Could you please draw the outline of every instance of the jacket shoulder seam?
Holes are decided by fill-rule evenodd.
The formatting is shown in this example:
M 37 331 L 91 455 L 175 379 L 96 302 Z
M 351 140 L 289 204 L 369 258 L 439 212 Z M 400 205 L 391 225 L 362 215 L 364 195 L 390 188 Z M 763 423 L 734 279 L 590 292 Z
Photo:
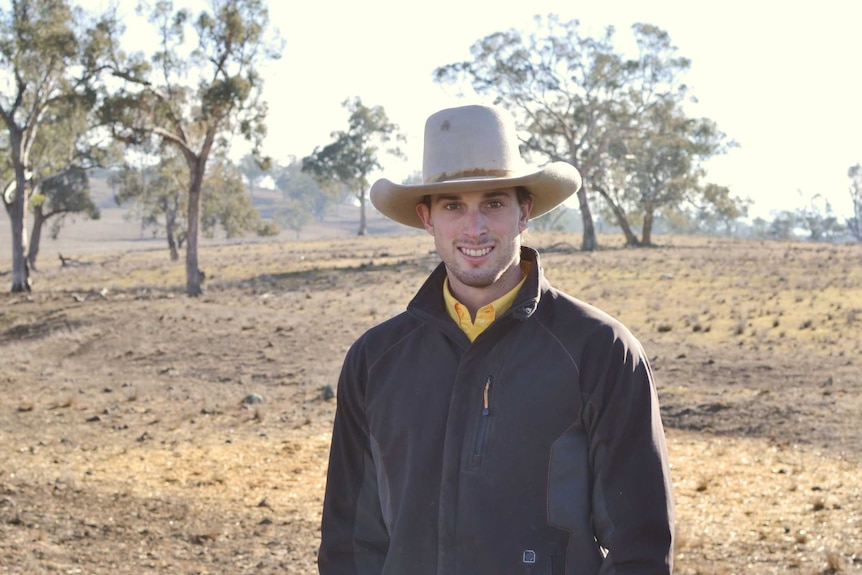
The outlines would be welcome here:
M 368 368 L 369 372 L 374 369 L 375 365 L 387 355 L 394 348 L 398 346 L 414 334 L 418 330 L 424 327 L 420 324 L 419 324 L 409 330 L 401 337 L 387 346 L 387 347 L 379 352 L 373 360 L 369 363 Z

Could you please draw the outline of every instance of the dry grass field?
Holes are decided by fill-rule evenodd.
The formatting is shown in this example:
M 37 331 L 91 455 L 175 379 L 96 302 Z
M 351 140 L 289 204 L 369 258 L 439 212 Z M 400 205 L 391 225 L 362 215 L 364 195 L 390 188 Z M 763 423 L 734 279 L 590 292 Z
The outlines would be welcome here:
M 401 311 L 436 262 L 430 237 L 414 234 L 204 245 L 200 264 L 207 274 L 207 294 L 194 300 L 183 295 L 184 263 L 170 263 L 162 243 L 137 240 L 134 226 L 118 244 L 46 242 L 32 293 L 0 295 L 0 574 L 77 574 L 156 573 L 167 574 L 313 573 L 331 422 L 337 400 L 327 397 L 349 344 L 369 326 Z M 677 574 L 819 574 L 862 572 L 862 247 L 660 237 L 662 248 L 628 251 L 612 247 L 619 238 L 602 238 L 608 248 L 589 255 L 570 248 L 577 236 L 533 233 L 527 243 L 541 249 L 547 275 L 559 287 L 618 316 L 645 344 L 656 372 L 668 436 L 678 512 Z M 57 251 L 81 264 L 61 267 Z

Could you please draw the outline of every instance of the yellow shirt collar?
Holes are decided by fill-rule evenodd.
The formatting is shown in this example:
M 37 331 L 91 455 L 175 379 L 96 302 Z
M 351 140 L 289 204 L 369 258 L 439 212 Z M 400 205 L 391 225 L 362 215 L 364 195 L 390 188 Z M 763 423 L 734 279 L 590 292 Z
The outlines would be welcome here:
M 532 265 L 529 261 L 521 261 L 520 266 L 524 277 L 514 288 L 496 300 L 478 310 L 476 316 L 475 323 L 472 319 L 469 310 L 450 293 L 448 276 L 444 281 L 443 288 L 443 295 L 447 310 L 449 315 L 467 336 L 472 343 L 495 319 L 503 314 L 513 305 L 516 295 L 524 283 Z

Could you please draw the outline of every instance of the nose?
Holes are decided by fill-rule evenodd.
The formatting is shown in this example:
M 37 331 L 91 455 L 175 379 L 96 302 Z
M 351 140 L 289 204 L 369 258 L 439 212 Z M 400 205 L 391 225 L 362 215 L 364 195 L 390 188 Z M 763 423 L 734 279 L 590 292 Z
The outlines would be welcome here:
M 486 215 L 479 209 L 469 209 L 464 219 L 463 233 L 467 238 L 474 239 L 480 238 L 486 234 L 488 230 Z

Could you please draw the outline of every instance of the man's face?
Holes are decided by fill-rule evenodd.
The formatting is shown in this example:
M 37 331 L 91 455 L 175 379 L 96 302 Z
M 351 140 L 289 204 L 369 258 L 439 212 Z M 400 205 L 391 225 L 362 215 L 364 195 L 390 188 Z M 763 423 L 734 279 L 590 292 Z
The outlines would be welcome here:
M 417 212 L 428 232 L 434 236 L 436 249 L 446 267 L 453 292 L 457 294 L 460 286 L 477 289 L 489 288 L 498 283 L 507 271 L 511 271 L 509 277 L 517 276 L 515 283 L 510 286 L 506 285 L 504 293 L 520 280 L 519 264 L 521 241 L 520 235 L 526 228 L 532 206 L 531 200 L 519 205 L 515 188 L 502 189 L 431 196 L 431 208 L 423 203 L 417 204 Z

